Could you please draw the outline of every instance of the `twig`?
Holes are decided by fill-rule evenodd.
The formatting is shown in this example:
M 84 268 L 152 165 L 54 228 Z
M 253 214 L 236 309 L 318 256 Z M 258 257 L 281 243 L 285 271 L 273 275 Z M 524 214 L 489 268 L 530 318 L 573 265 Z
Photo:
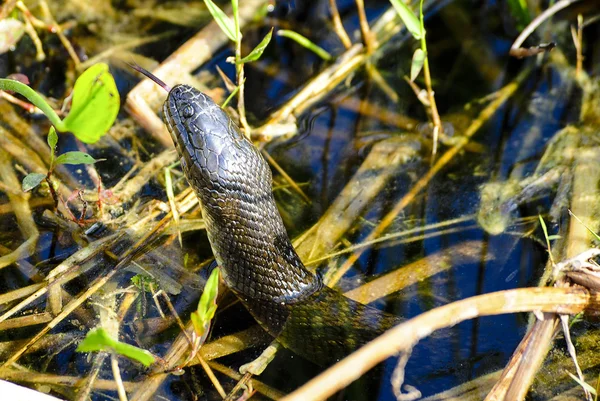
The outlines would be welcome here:
M 128 401 L 126 392 L 123 383 L 120 373 L 117 356 L 113 353 L 111 356 L 111 367 L 113 375 L 117 388 L 117 392 L 119 396 L 119 401 Z
M 366 48 L 367 55 L 372 55 L 377 45 L 374 42 L 374 35 L 371 33 L 366 15 L 363 0 L 355 0 L 358 12 L 359 20 L 361 31 Z
M 71 43 L 66 37 L 63 32 L 61 26 L 57 23 L 52 14 L 46 1 L 47 0 L 40 0 L 39 5 L 52 24 L 48 27 L 50 31 L 56 34 L 59 38 L 64 47 L 73 61 L 77 70 L 81 62 Z
M 577 79 L 581 75 L 583 59 L 583 39 L 582 35 L 583 31 L 583 18 L 580 13 L 577 18 L 577 28 L 571 25 L 571 32 L 573 40 L 574 45 L 576 50 L 576 71 L 575 75 Z
M 545 21 L 552 16 L 557 12 L 581 0 L 560 0 L 547 9 L 535 18 L 520 34 L 512 45 L 510 51 L 511 55 L 517 52 L 527 38 Z
M 596 310 L 600 307 L 600 294 L 591 294 L 583 288 L 526 288 L 491 293 L 472 297 L 430 310 L 389 330 L 385 333 L 336 364 L 292 393 L 282 399 L 282 401 L 301 401 L 325 399 L 349 384 L 380 362 L 401 351 L 410 349 L 422 339 L 439 329 L 453 326 L 463 321 L 478 317 L 538 310 L 544 312 L 552 312 L 564 314 L 575 314 L 587 309 Z
M 336 4 L 336 0 L 329 0 L 331 12 L 334 31 L 340 39 L 345 48 L 348 49 L 353 45 L 346 31 L 343 26 L 338 9 Z
M 428 59 L 428 54 L 426 40 L 426 32 L 424 26 L 423 4 L 423 0 L 420 0 L 420 20 L 422 36 L 421 37 L 421 48 L 425 55 L 423 67 L 424 78 L 428 96 L 434 128 L 433 132 L 433 136 L 432 162 L 435 158 L 437 150 L 438 135 L 443 133 L 443 129 L 440 117 L 438 112 L 433 90 Z

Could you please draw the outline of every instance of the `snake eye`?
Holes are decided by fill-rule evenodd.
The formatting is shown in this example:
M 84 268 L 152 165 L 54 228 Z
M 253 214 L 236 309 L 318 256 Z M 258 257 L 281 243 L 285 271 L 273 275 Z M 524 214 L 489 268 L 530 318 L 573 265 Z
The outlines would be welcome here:
M 194 108 L 189 104 L 184 104 L 182 108 L 182 115 L 186 118 L 191 118 L 194 114 Z

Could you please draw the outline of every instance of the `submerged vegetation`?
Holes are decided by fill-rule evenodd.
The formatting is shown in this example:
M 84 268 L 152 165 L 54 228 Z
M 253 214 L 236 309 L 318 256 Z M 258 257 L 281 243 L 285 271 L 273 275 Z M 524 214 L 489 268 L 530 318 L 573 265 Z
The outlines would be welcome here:
M 600 365 L 595 348 L 600 331 L 592 317 L 600 311 L 598 258 L 600 155 L 599 11 L 595 0 L 479 2 L 423 0 L 409 4 L 400 0 L 287 2 L 257 0 L 156 2 L 137 0 L 124 3 L 41 0 L 37 2 L 5 1 L 0 10 L 0 95 L 0 378 L 65 400 L 314 399 L 540 400 L 597 399 Z M 166 93 L 130 67 L 139 64 L 172 87 L 183 82 L 207 93 L 228 112 L 271 164 L 280 211 L 302 262 L 349 298 L 407 319 L 333 366 L 320 366 L 308 355 L 294 355 L 266 334 L 219 280 L 197 198 L 187 184 L 169 134 L 159 116 Z

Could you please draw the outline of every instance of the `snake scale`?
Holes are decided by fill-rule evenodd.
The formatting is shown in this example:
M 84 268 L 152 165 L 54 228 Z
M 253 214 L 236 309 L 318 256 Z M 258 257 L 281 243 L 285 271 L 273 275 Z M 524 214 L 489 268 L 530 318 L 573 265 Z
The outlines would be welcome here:
M 398 322 L 398 318 L 354 301 L 323 285 L 321 278 L 306 269 L 292 246 L 272 194 L 272 176 L 270 168 L 258 150 L 243 134 L 227 114 L 207 96 L 191 86 L 179 85 L 171 89 L 163 106 L 164 119 L 177 149 L 185 175 L 199 198 L 210 244 L 226 284 L 265 330 L 280 341 L 287 348 L 320 365 L 328 365 L 342 358 Z

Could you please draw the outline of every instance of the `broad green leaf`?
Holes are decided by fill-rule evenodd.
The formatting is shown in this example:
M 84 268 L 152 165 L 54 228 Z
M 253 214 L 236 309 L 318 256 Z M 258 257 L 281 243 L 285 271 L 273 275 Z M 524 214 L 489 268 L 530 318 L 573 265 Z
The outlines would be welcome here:
M 272 36 L 273 28 L 271 28 L 270 32 L 266 35 L 260 43 L 245 57 L 240 60 L 238 64 L 246 63 L 258 60 L 262 55 L 265 49 L 270 42 Z
M 22 191 L 27 192 L 38 186 L 46 177 L 46 175 L 45 174 L 37 173 L 31 173 L 27 175 L 23 178 L 22 185 Z
M 402 0 L 390 0 L 391 3 L 396 10 L 407 29 L 415 39 L 420 40 L 422 37 L 421 25 L 418 19 L 415 15 Z
M 25 32 L 25 25 L 20 21 L 16 19 L 12 18 L 6 18 L 0 21 L 0 54 L 4 53 L 14 48 L 14 47 L 19 41 Z
M 236 42 L 236 32 L 234 21 L 230 18 L 215 4 L 210 0 L 204 0 L 205 3 L 209 11 L 218 25 L 231 41 Z
M 113 338 L 102 328 L 91 329 L 87 334 L 86 337 L 79 345 L 76 350 L 79 352 L 87 352 L 102 351 L 108 348 L 119 354 L 142 363 L 145 366 L 149 366 L 155 361 L 155 357 L 150 352 L 129 344 L 123 343 Z
M 71 131 L 77 138 L 86 143 L 93 143 L 99 140 L 113 124 L 119 111 L 120 99 L 114 79 L 109 71 L 108 64 L 98 63 L 87 69 L 75 82 L 71 111 L 63 121 L 66 130 Z
M 316 54 L 323 59 L 328 61 L 332 58 L 330 54 L 325 50 L 311 41 L 307 38 L 300 34 L 294 31 L 281 29 L 280 31 L 279 29 L 277 35 L 280 36 L 286 37 L 295 41 L 304 47 L 312 51 Z
M 414 52 L 411 65 L 410 82 L 414 81 L 419 74 L 423 66 L 425 58 L 425 54 L 422 49 L 419 48 Z
M 55 162 L 56 165 L 63 164 L 92 164 L 100 161 L 93 158 L 93 157 L 86 153 L 78 151 L 70 151 L 72 152 L 67 152 L 58 156 Z

